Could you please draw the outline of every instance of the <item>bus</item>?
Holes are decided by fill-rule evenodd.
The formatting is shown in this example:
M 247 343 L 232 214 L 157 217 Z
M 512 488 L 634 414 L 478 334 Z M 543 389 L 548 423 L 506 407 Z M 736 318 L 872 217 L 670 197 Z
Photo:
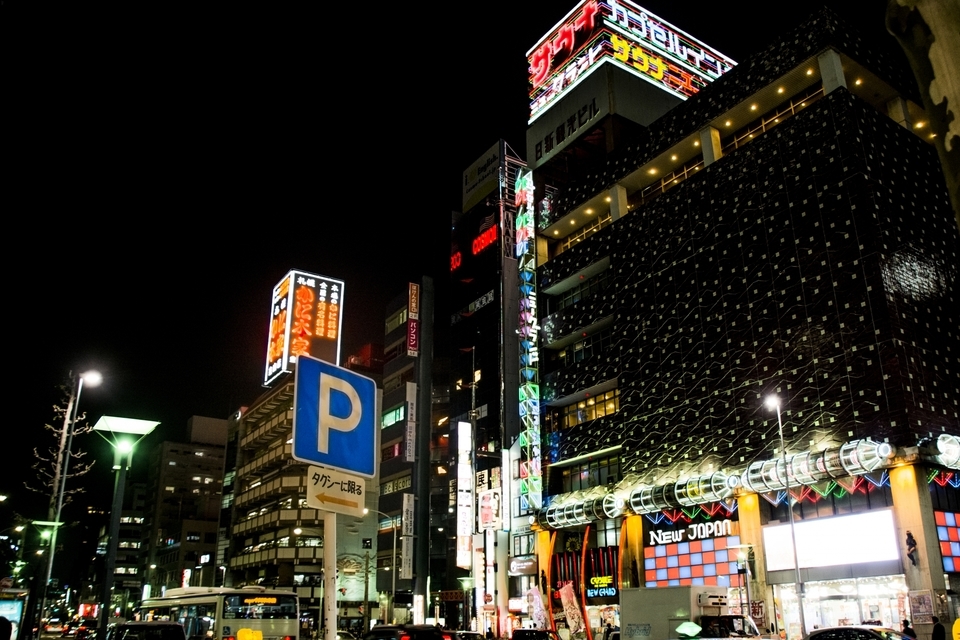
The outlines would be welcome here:
M 299 628 L 299 608 L 298 597 L 294 592 L 270 589 L 254 585 L 237 588 L 213 587 L 191 587 L 167 589 L 163 596 L 142 600 L 137 616 L 141 620 L 177 621 L 182 624 L 188 640 L 298 640 Z

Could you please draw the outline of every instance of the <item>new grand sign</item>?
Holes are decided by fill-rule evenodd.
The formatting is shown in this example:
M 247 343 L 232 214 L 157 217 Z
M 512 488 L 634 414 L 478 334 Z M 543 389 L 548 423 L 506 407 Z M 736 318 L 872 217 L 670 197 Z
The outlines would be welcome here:
M 548 107 L 604 62 L 610 62 L 678 97 L 687 98 L 733 67 L 735 62 L 639 6 L 627 0 L 583 0 L 549 33 L 528 52 L 530 95 L 530 123 Z

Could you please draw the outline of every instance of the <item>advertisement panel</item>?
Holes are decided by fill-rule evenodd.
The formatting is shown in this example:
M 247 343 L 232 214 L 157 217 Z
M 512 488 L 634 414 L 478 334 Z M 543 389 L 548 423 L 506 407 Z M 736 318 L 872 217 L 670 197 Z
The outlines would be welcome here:
M 344 281 L 320 275 L 292 270 L 273 288 L 265 372 L 263 384 L 267 387 L 282 374 L 291 372 L 295 367 L 298 355 L 308 355 L 338 366 L 340 354 Z
M 407 333 L 407 356 L 416 357 L 419 355 L 419 317 L 420 289 L 419 284 L 413 283 L 408 283 L 408 310 Z
M 530 117 L 531 123 L 581 81 L 604 64 L 613 64 L 669 93 L 684 99 L 693 95 L 707 84 L 733 68 L 735 62 L 629 0 L 583 0 L 527 53 L 529 67 Z
M 468 211 L 496 189 L 498 184 L 500 164 L 501 166 L 500 141 L 499 141 L 463 172 L 463 191 L 462 198 L 463 206 L 462 211 Z

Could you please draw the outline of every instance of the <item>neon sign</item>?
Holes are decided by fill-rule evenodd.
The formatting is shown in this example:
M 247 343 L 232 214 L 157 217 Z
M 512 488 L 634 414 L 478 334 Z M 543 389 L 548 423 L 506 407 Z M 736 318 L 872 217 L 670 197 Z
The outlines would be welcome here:
M 498 237 L 498 226 L 492 226 L 484 230 L 473 240 L 472 247 L 472 251 L 473 255 L 476 255 L 494 243 L 495 243 Z
M 343 298 L 344 282 L 323 276 L 297 271 L 291 271 L 274 287 L 271 308 L 271 314 L 264 379 L 264 385 L 268 385 L 284 372 L 290 372 L 300 355 L 308 355 L 332 362 L 339 362 L 341 323 L 342 319 L 341 308 Z
M 523 509 L 541 510 L 542 506 L 541 442 L 538 367 L 539 358 L 538 345 L 539 326 L 538 321 L 536 285 L 536 253 L 534 209 L 534 185 L 531 170 L 520 170 L 515 183 L 515 201 L 517 211 L 515 221 L 516 238 L 515 251 L 518 262 L 519 290 L 519 312 L 518 325 L 520 373 L 519 402 L 521 429 L 519 442 L 521 447 L 520 474 L 520 499 Z
M 629 0 L 582 0 L 566 18 L 528 52 L 530 95 L 530 121 L 535 120 L 541 113 L 602 63 L 610 62 L 682 99 L 686 99 L 735 66 L 735 62 Z

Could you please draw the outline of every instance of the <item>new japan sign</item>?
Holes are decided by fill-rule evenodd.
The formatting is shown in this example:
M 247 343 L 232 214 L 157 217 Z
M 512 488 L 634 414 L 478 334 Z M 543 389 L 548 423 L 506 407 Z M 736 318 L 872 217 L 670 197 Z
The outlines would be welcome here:
M 374 478 L 378 444 L 376 384 L 373 380 L 346 369 L 306 355 L 300 355 L 295 376 L 292 456 L 297 460 Z

